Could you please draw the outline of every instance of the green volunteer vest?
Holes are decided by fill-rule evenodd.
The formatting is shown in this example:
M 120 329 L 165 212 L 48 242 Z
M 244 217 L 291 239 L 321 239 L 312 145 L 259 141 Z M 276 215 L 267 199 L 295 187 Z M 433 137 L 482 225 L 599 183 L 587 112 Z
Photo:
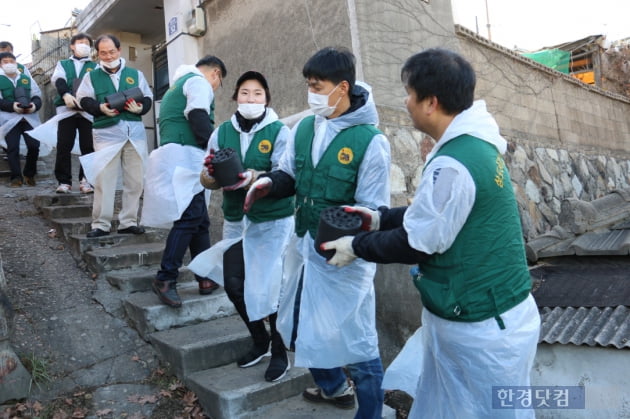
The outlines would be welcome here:
M 475 202 L 469 216 L 453 244 L 445 253 L 434 255 L 420 266 L 422 277 L 414 282 L 420 292 L 423 306 L 436 315 L 449 320 L 467 322 L 481 321 L 494 317 L 503 330 L 504 326 L 500 314 L 514 307 L 527 297 L 532 286 L 526 260 L 520 220 L 516 201 L 508 171 L 503 158 L 494 146 L 475 137 L 462 135 L 445 144 L 434 156 L 450 156 L 464 165 L 470 173 L 476 186 Z
M 74 64 L 74 61 L 70 59 L 62 60 L 61 59 L 60 63 L 64 70 L 66 75 L 66 81 L 69 88 L 72 88 L 74 81 L 77 77 Z M 96 67 L 96 63 L 92 61 L 85 61 L 78 77 L 80 79 L 82 79 L 86 72 L 90 72 Z M 53 102 L 54 106 L 61 106 L 66 104 L 61 97 L 61 96 L 57 94 Z
M 321 210 L 331 206 L 350 205 L 355 203 L 354 197 L 357 185 L 358 171 L 369 144 L 374 136 L 382 133 L 372 125 L 359 125 L 348 128 L 340 132 L 332 141 L 315 167 L 312 161 L 311 152 L 314 135 L 314 115 L 306 118 L 300 123 L 295 136 L 295 178 L 296 200 L 296 233 L 301 238 L 308 230 L 312 237 L 316 238 Z
M 25 66 L 22 64 L 21 63 L 17 63 L 18 70 L 21 74 L 25 73 Z
M 194 146 L 199 148 L 192 130 L 189 123 L 184 114 L 187 103 L 187 99 L 183 91 L 183 86 L 187 80 L 193 77 L 202 77 L 194 73 L 190 73 L 179 78 L 168 90 L 163 97 L 160 107 L 159 119 L 160 139 L 160 145 L 171 143 Z
M 254 134 L 253 138 L 242 162 L 244 167 L 260 171 L 271 171 L 271 158 L 275 142 L 278 134 L 283 125 L 280 121 L 275 121 Z M 251 221 L 257 223 L 274 220 L 291 216 L 294 210 L 294 197 L 279 199 L 265 197 L 256 201 L 247 215 Z M 244 217 L 243 208 L 246 192 L 243 188 L 233 191 L 223 191 L 223 210 L 225 219 L 229 221 L 239 221 Z M 231 121 L 227 121 L 219 126 L 218 143 L 220 148 L 231 148 L 237 151 L 239 156 L 243 156 L 240 146 L 240 134 L 233 126 Z
M 27 75 L 20 73 L 15 86 L 9 78 L 5 76 L 0 78 L 0 91 L 4 99 L 10 101 L 15 101 L 15 96 L 14 92 L 16 86 L 20 86 L 24 87 L 30 98 L 31 84 L 31 79 Z
M 102 68 L 98 68 L 90 73 L 90 78 L 95 92 L 96 100 L 100 103 L 104 103 L 106 96 L 117 92 L 108 74 Z M 135 121 L 141 121 L 141 116 L 133 113 L 125 111 L 114 117 L 109 117 L 102 115 L 94 118 L 93 127 L 95 129 L 103 128 L 114 125 L 120 120 Z M 139 87 L 139 77 L 138 70 L 128 67 L 124 67 L 120 75 L 119 92 L 135 87 Z

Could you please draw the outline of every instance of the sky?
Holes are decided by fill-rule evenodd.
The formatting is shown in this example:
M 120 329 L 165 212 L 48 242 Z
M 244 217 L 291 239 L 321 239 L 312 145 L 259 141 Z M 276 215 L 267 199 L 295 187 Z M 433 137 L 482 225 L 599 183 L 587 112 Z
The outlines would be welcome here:
M 577 0 L 451 0 L 455 22 L 472 30 L 488 38 L 486 3 L 489 17 L 491 40 L 511 49 L 516 48 L 533 51 L 540 48 L 599 34 L 607 35 L 607 42 L 630 37 L 630 0 L 599 0 L 595 1 Z M 62 28 L 68 24 L 73 8 L 84 9 L 91 0 L 3 0 L 0 15 L 0 40 L 12 41 L 19 62 L 30 62 L 30 42 L 32 35 L 44 31 Z
M 486 3 L 489 17 L 491 40 L 509 49 L 518 48 L 531 51 L 583 38 L 592 35 L 605 35 L 608 42 L 630 37 L 630 0 L 598 0 L 594 1 L 578 0 L 451 0 L 455 22 L 476 32 L 488 39 Z
M 31 37 L 33 33 L 37 34 L 41 31 L 46 31 L 65 27 L 71 19 L 71 12 L 73 8 L 84 9 L 91 0 L 2 0 L 0 15 L 0 40 L 12 42 L 14 49 L 14 53 L 17 57 L 17 61 L 24 63 L 30 62 Z

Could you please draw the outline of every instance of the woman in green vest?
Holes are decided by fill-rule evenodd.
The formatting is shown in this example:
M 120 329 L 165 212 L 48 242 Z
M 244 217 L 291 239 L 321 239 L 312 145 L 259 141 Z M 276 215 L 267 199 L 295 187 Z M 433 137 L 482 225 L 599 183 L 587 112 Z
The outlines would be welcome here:
M 292 198 L 259 200 L 246 216 L 243 212 L 244 199 L 247 189 L 260 173 L 275 169 L 285 149 L 289 131 L 287 127 L 279 121 L 276 113 L 268 106 L 271 99 L 267 81 L 261 73 L 249 70 L 238 78 L 233 96 L 239 107 L 232 117 L 213 132 L 209 144 L 210 156 L 206 160 L 208 170 L 202 173 L 202 184 L 212 189 L 218 189 L 216 181 L 213 176 L 214 168 L 210 161 L 216 151 L 230 147 L 237 152 L 246 171 L 241 174 L 242 182 L 223 188 L 223 210 L 224 214 L 223 243 L 227 248 L 223 256 L 223 277 L 225 290 L 248 328 L 253 341 L 251 350 L 237 361 L 238 366 L 244 368 L 255 365 L 268 355 L 271 342 L 271 361 L 265 373 L 266 381 L 277 381 L 285 375 L 290 366 L 283 341 L 276 328 L 276 323 L 282 276 L 283 256 L 294 228 L 294 206 Z M 264 320 L 269 317 L 270 333 L 266 329 Z
M 58 94 L 54 101 L 56 107 L 57 115 L 64 119 L 58 120 L 55 169 L 55 176 L 58 182 L 57 193 L 69 193 L 72 188 L 71 152 L 74 146 L 77 132 L 81 155 L 89 154 L 94 151 L 92 135 L 92 125 L 93 117 L 81 109 L 75 96 L 78 87 L 84 74 L 91 71 L 96 67 L 96 63 L 89 58 L 93 42 L 90 36 L 84 33 L 77 33 L 70 40 L 70 47 L 73 55 L 67 59 L 58 61 L 50 81 L 55 85 Z M 79 171 L 79 189 L 81 193 L 93 193 L 93 188 L 85 178 L 82 165 Z

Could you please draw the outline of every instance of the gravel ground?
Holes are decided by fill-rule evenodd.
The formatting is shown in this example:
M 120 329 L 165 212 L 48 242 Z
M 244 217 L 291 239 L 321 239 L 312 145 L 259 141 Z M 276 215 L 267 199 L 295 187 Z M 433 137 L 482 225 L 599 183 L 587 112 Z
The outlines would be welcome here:
M 0 405 L 0 417 L 52 417 L 147 418 L 204 417 L 194 395 L 161 368 L 153 348 L 121 319 L 112 316 L 93 298 L 93 294 L 99 287 L 101 292 L 109 286 L 105 281 L 88 272 L 74 260 L 64 241 L 51 233 L 48 221 L 41 217 L 32 202 L 34 195 L 52 192 L 56 184 L 52 178 L 40 178 L 37 187 L 8 188 L 6 178 L 0 178 L 0 251 L 7 286 L 6 293 L 14 311 L 11 333 L 11 346 L 28 370 L 36 368 L 30 396 L 26 399 Z

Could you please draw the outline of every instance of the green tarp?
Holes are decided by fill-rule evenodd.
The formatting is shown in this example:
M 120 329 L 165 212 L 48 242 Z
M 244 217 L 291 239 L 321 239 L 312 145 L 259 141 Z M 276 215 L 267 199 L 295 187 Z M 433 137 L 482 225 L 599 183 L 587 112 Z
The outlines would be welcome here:
M 565 51 L 558 49 L 549 49 L 530 53 L 522 53 L 522 55 L 548 67 L 566 74 L 569 74 L 569 65 L 571 56 L 570 52 Z

